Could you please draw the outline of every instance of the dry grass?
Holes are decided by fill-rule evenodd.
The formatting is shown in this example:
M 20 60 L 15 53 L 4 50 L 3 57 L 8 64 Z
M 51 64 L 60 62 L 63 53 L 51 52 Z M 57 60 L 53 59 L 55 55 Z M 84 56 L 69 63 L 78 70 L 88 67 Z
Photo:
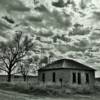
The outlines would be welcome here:
M 55 87 L 47 86 L 40 85 L 34 84 L 32 85 L 31 83 L 27 83 L 21 82 L 23 83 L 0 83 L 0 89 L 1 87 L 0 94 L 0 100 L 94 100 L 99 100 L 100 98 L 100 87 L 98 82 L 98 84 L 95 88 L 95 90 L 96 92 L 92 94 L 87 93 L 87 94 L 76 93 L 72 93 L 72 91 L 76 91 L 72 89 L 65 89 L 65 87 L 53 86 Z M 1 91 L 3 90 L 10 91 L 15 91 L 19 93 L 8 92 L 4 93 L 1 93 Z M 31 99 L 30 98 L 30 97 L 25 97 L 26 94 L 27 95 L 31 96 L 31 98 Z M 25 95 L 22 95 L 23 92 Z M 84 89 L 83 92 L 85 91 Z
M 53 85 L 53 88 L 51 85 L 47 85 L 32 83 L 28 82 L 30 83 L 25 82 L 15 83 L 10 83 L 4 82 L 6 83 L 0 83 L 0 89 L 12 91 L 16 91 L 20 93 L 23 93 L 32 95 L 47 96 L 56 96 L 54 97 L 59 96 L 67 96 L 77 94 L 79 94 L 88 95 L 92 93 L 87 89 L 74 88 L 64 87 L 65 86 L 62 87 L 57 85 Z

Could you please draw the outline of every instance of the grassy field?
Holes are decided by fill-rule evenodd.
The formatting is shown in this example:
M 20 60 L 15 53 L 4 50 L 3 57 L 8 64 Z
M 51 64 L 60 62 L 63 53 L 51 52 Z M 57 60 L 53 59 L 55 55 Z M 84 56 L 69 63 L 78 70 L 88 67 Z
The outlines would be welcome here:
M 20 93 L 14 92 L 10 92 L 12 91 L 8 92 L 10 91 L 0 90 L 0 100 L 100 100 L 100 96 L 98 95 L 88 95 L 90 96 L 86 95 L 76 95 L 60 98 L 62 97 L 57 98 L 59 97 L 39 97 L 38 95 L 38 97 L 34 95 L 28 95 Z
M 21 84 L 16 83 L 18 84 L 14 84 L 10 83 L 12 84 L 6 83 L 0 83 L 0 100 L 100 100 L 100 85 L 98 84 L 97 88 L 96 86 L 96 91 L 93 93 L 80 94 L 78 93 L 71 94 L 69 93 L 65 95 L 65 90 L 64 92 L 62 88 L 62 90 L 60 89 L 56 88 L 58 89 L 54 88 L 56 89 L 52 88 L 45 88 L 35 87 L 27 86 L 24 84 L 19 83 Z M 60 90 L 60 92 L 58 91 Z

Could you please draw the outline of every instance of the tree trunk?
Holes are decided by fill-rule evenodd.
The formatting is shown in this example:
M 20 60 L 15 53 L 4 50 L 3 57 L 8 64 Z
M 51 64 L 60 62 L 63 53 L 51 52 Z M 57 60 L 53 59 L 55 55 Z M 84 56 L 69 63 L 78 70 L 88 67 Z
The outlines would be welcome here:
M 9 70 L 8 75 L 8 76 L 7 79 L 8 77 L 7 81 L 10 82 L 11 82 L 11 72 Z
M 23 75 L 24 81 L 26 81 L 26 75 Z

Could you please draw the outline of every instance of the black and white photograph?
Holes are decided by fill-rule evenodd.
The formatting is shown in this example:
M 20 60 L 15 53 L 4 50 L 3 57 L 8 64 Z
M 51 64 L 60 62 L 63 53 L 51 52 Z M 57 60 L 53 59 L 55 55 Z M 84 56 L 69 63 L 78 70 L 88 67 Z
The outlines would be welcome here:
M 0 0 L 0 100 L 100 100 L 100 0 Z

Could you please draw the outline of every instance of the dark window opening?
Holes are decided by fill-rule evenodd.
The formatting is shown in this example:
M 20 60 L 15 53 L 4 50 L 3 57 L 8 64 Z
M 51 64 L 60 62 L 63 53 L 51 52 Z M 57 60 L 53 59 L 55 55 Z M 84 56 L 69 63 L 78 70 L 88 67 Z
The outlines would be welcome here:
M 81 84 L 81 73 L 78 73 L 78 84 Z
M 54 71 L 53 74 L 53 80 L 51 81 L 56 82 L 56 75 Z
M 90 74 L 86 73 L 86 83 L 89 83 L 89 75 Z
M 43 73 L 42 76 L 42 81 L 45 82 L 45 73 Z
M 76 73 L 74 72 L 72 77 L 73 79 L 73 83 L 76 83 Z
M 62 85 L 63 79 L 61 78 L 60 77 L 59 81 L 61 85 L 62 88 Z
M 60 78 L 59 81 L 62 82 L 62 78 Z

